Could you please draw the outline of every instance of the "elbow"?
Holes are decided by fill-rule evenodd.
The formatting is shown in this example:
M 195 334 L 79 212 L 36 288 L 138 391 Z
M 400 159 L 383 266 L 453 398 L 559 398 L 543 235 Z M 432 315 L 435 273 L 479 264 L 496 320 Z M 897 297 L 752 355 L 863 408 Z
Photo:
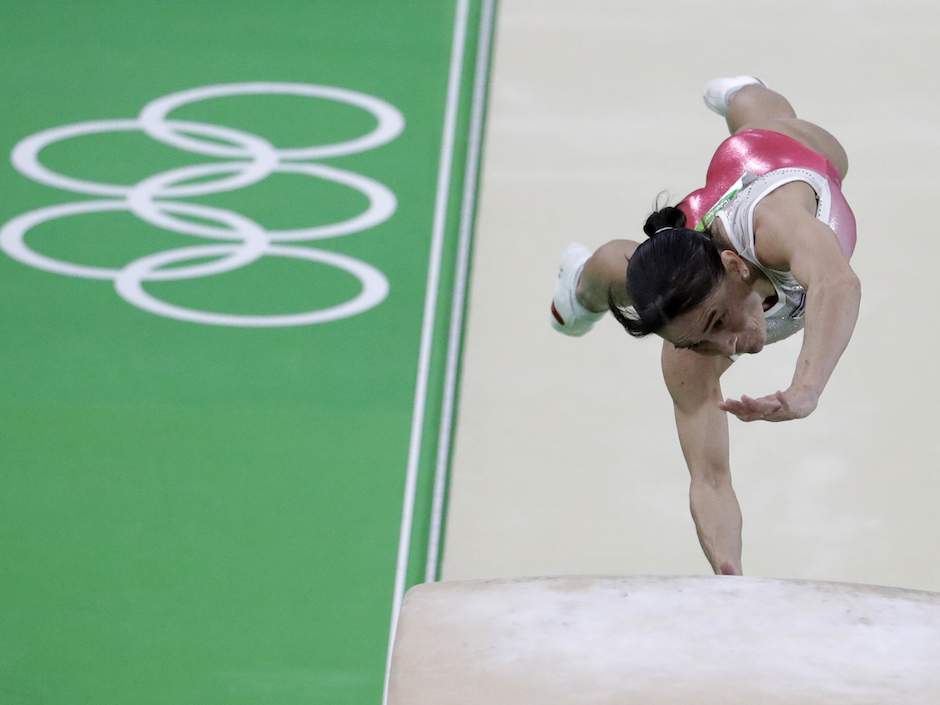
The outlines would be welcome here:
M 851 270 L 845 277 L 844 285 L 847 291 L 851 292 L 855 301 L 860 301 L 862 288 L 860 278 Z
M 861 293 L 861 280 L 853 270 L 849 269 L 843 277 L 845 285 Z
M 845 271 L 825 279 L 815 287 L 818 290 L 825 290 L 832 293 L 838 293 L 850 295 L 853 299 L 860 299 L 861 293 L 861 282 L 858 276 L 848 267 Z
M 704 460 L 696 463 L 689 463 L 690 481 L 694 492 L 695 487 L 707 488 L 712 491 L 731 486 L 732 482 L 730 466 L 726 459 L 722 460 L 716 458 Z

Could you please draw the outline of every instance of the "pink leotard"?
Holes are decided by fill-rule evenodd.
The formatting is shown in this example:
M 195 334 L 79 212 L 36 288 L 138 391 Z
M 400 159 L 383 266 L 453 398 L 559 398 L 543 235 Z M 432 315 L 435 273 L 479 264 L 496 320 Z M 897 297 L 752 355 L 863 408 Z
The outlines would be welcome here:
M 705 186 L 687 195 L 678 205 L 687 217 L 687 227 L 702 229 L 702 219 L 743 175 L 761 176 L 778 169 L 794 167 L 813 171 L 824 177 L 829 184 L 831 193 L 831 208 L 826 222 L 835 232 L 843 253 L 849 258 L 854 250 L 857 236 L 855 218 L 841 190 L 841 179 L 834 165 L 824 156 L 812 150 L 789 136 L 769 130 L 753 129 L 740 132 L 724 140 L 717 149 L 708 167 Z

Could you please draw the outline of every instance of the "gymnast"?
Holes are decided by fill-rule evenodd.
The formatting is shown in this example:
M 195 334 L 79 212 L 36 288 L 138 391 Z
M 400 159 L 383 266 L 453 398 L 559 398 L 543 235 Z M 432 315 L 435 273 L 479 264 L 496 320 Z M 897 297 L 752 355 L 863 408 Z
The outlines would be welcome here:
M 583 336 L 608 310 L 632 337 L 655 333 L 663 339 L 661 362 L 666 386 L 672 398 L 679 441 L 691 475 L 690 504 L 699 540 L 715 574 L 741 575 L 741 511 L 731 483 L 727 412 L 744 421 L 778 422 L 807 417 L 815 410 L 824 389 L 853 332 L 859 311 L 861 284 L 849 263 L 856 241 L 856 220 L 840 188 L 849 166 L 845 150 L 828 131 L 798 117 L 787 99 L 750 75 L 710 80 L 705 89 L 706 106 L 726 118 L 731 136 L 719 145 L 708 167 L 705 186 L 689 194 L 673 207 L 658 207 L 642 227 L 648 238 L 641 243 L 625 239 L 609 241 L 592 253 L 581 245 L 570 245 L 563 254 L 549 320 L 562 334 Z M 766 396 L 724 400 L 719 378 L 741 354 L 758 354 L 764 346 L 784 339 L 804 329 L 803 344 L 789 388 Z

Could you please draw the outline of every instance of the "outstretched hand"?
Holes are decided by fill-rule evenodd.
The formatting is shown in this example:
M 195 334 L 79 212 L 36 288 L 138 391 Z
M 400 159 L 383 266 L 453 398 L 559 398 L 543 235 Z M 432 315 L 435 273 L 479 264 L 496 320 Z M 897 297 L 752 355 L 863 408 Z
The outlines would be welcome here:
M 814 411 L 818 403 L 819 394 L 813 390 L 805 387 L 791 387 L 784 391 L 778 391 L 774 394 L 755 399 L 743 394 L 740 400 L 729 399 L 719 403 L 719 408 L 736 416 L 741 420 L 747 422 L 760 420 L 774 422 L 792 420 L 806 417 Z

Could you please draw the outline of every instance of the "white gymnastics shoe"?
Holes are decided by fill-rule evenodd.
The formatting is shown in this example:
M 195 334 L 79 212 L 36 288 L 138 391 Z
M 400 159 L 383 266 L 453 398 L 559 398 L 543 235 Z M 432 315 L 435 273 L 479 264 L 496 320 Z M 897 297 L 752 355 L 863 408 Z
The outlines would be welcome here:
M 729 100 L 736 91 L 748 85 L 758 85 L 767 87 L 762 81 L 752 76 L 742 76 L 718 78 L 710 80 L 705 86 L 703 98 L 706 105 L 709 109 L 723 117 L 727 116 Z
M 585 263 L 591 256 L 591 251 L 577 243 L 569 245 L 563 252 L 551 308 L 550 323 L 555 330 L 570 336 L 582 336 L 590 330 L 596 321 L 603 317 L 605 312 L 593 312 L 585 308 L 576 298 L 576 289 Z

